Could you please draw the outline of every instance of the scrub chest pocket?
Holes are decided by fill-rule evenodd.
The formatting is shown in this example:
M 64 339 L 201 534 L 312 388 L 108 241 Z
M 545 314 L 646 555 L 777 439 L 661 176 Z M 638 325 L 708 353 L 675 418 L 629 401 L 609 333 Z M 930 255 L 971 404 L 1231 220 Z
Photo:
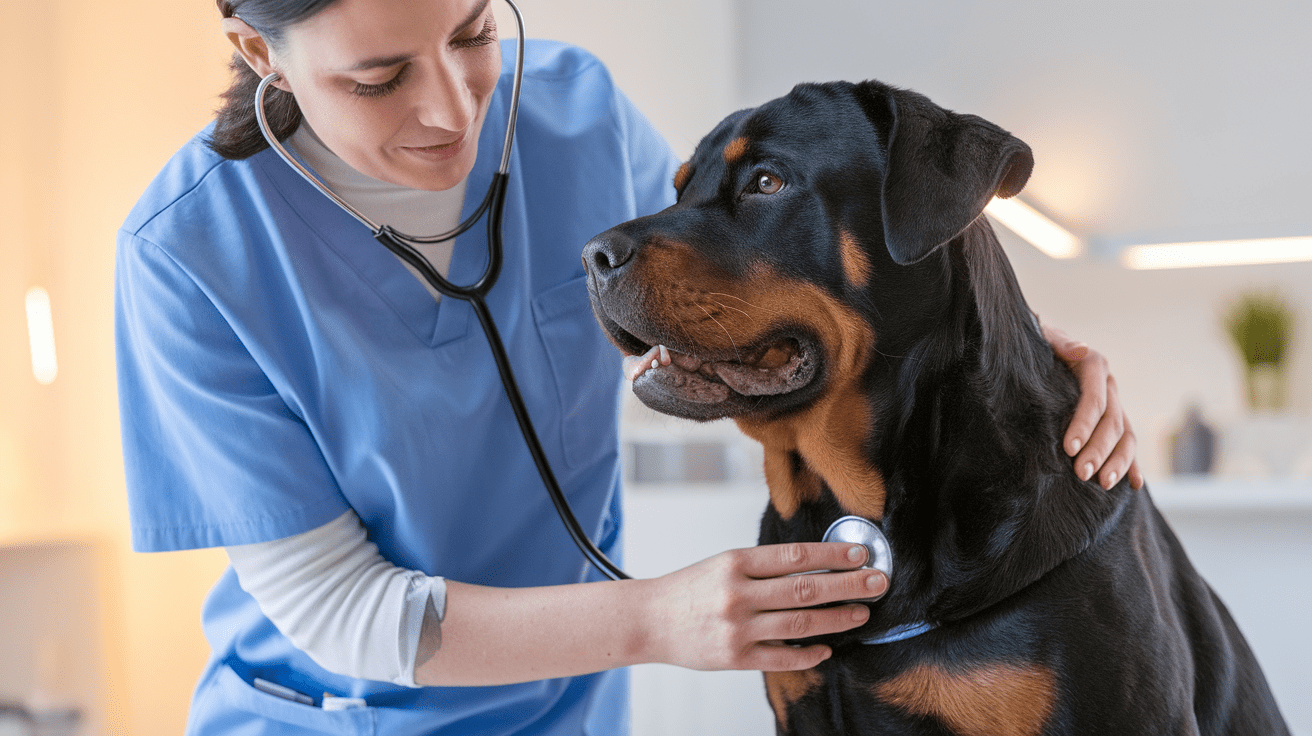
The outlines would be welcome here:
M 614 434 L 598 432 L 599 427 L 614 428 L 621 386 L 621 356 L 606 338 L 593 317 L 587 293 L 586 277 L 581 276 L 543 292 L 533 300 L 533 315 L 544 345 L 561 412 L 562 451 L 566 464 L 572 468 L 586 467 L 613 450 Z

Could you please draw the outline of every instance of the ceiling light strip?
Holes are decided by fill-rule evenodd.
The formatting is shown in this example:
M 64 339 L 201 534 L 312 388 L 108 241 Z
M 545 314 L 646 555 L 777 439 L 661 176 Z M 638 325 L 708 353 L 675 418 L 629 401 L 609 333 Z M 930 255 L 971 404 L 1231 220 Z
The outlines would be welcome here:
M 1052 258 L 1065 259 L 1079 256 L 1083 249 L 1080 239 L 1053 221 L 1018 199 L 1002 199 L 994 198 L 986 208 L 985 212 L 1013 232 Z
M 1122 252 L 1121 261 L 1128 269 L 1145 270 L 1222 266 L 1273 264 L 1312 261 L 1312 237 L 1283 238 L 1215 241 L 1132 246 Z

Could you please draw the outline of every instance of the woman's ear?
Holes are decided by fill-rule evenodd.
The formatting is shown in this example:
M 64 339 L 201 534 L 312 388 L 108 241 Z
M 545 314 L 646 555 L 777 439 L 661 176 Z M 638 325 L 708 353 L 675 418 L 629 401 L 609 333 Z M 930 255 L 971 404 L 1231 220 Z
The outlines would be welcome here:
M 254 28 L 238 17 L 232 16 L 221 19 L 221 30 L 250 68 L 261 78 L 265 77 L 276 71 L 271 60 L 271 50 L 267 42 Z M 274 87 L 290 92 L 285 79 L 280 79 L 272 83 Z

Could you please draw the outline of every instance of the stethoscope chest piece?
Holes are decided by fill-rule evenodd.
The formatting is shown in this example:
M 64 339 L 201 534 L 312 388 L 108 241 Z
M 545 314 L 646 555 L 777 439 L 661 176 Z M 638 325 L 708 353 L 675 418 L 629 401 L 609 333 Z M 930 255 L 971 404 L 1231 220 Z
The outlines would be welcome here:
M 822 538 L 822 542 L 842 542 L 860 544 L 866 548 L 868 553 L 867 562 L 862 569 L 874 569 L 883 572 L 892 581 L 892 551 L 887 539 L 878 526 L 870 520 L 861 517 L 848 515 L 840 518 L 831 524 Z

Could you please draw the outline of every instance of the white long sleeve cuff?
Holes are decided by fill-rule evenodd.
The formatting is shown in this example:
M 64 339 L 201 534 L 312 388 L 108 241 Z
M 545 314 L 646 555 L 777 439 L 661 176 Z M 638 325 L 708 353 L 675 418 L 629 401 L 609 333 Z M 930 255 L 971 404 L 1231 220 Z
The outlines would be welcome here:
M 446 587 L 444 579 L 396 566 L 383 558 L 376 545 L 368 541 L 363 525 L 354 511 L 350 511 L 318 528 L 285 539 L 225 548 L 242 588 L 253 596 L 263 612 L 290 641 L 325 669 L 338 674 L 416 687 L 414 676 L 422 631 L 424 659 L 429 658 L 440 643 L 440 621 L 445 617 Z

